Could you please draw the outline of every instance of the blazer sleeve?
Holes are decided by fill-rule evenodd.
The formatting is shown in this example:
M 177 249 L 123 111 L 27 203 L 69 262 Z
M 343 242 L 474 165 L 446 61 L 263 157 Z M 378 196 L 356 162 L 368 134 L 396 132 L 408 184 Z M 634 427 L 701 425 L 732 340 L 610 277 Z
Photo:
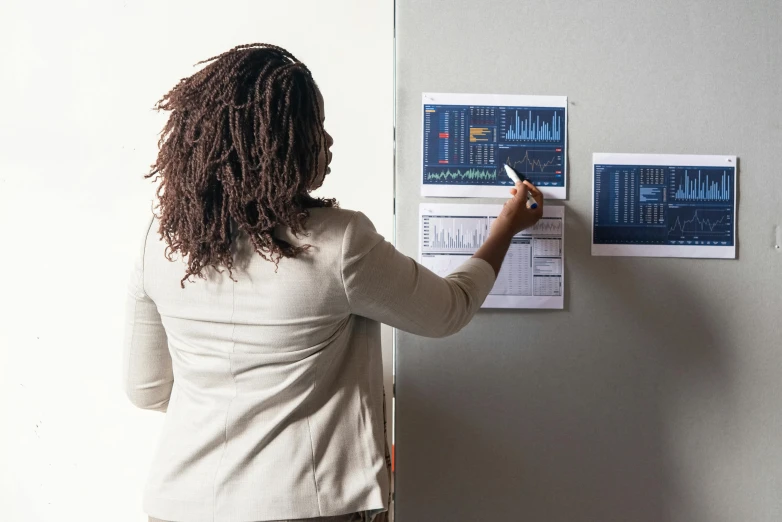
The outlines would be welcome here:
M 123 352 L 123 385 L 125 393 L 132 403 L 140 408 L 166 412 L 174 380 L 166 333 L 156 306 L 144 290 L 144 261 L 146 242 L 152 223 L 151 221 L 146 230 L 143 243 L 132 270 L 127 290 L 125 320 L 125 332 Z
M 494 285 L 495 275 L 493 268 L 484 260 L 472 258 L 463 263 L 456 271 L 444 278 L 435 274 L 412 259 L 404 255 L 377 233 L 368 218 L 358 211 L 346 227 L 342 248 L 342 276 L 349 305 L 352 313 L 370 318 L 414 334 L 429 337 L 444 337 L 457 332 L 470 321 L 482 304 Z

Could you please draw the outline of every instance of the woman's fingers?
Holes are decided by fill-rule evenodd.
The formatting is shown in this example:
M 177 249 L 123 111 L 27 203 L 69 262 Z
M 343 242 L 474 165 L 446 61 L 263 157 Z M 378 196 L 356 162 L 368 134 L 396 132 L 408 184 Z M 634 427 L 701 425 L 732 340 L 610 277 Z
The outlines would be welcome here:
M 514 198 L 522 201 L 526 201 L 527 194 L 528 190 L 526 185 L 522 183 L 515 183 L 515 189 Z
M 541 195 L 542 197 L 542 194 L 532 183 L 527 180 L 526 179 L 523 183 L 523 184 L 533 196 L 534 197 Z
M 530 192 L 540 207 L 542 207 L 543 203 L 543 196 L 541 192 L 531 183 L 526 180 L 523 183 L 525 188 Z

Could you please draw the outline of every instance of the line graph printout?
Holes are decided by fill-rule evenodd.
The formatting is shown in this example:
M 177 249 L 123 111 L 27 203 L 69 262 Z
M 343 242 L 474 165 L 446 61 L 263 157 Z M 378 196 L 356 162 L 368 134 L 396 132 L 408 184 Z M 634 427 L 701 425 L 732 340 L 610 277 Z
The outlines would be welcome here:
M 564 304 L 564 206 L 546 205 L 542 219 L 535 225 L 514 237 L 492 291 L 483 304 L 483 308 L 537 308 L 562 309 Z M 491 225 L 501 209 L 501 205 L 437 204 L 420 204 L 420 263 L 439 275 L 446 276 L 454 271 L 475 253 L 489 235 Z
M 737 164 L 734 156 L 617 154 L 595 153 L 593 157 L 593 228 L 592 255 L 623 256 L 723 258 L 735 258 L 736 234 L 736 210 Z
M 540 189 L 546 198 L 561 199 L 566 198 L 567 176 L 567 98 L 563 96 L 542 96 L 440 93 L 424 93 L 422 97 L 422 196 L 443 197 L 507 197 L 509 188 L 513 186 L 502 165 L 508 164 L 526 177 Z

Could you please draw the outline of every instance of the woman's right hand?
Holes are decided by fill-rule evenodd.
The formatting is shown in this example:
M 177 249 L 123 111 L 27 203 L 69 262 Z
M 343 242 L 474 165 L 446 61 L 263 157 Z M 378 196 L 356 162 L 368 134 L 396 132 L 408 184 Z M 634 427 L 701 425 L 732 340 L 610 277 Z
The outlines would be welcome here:
M 512 197 L 505 203 L 499 216 L 493 221 L 491 229 L 491 233 L 509 237 L 513 236 L 525 229 L 534 226 L 543 215 L 543 207 L 544 203 L 542 193 L 531 183 L 525 180 L 523 183 L 516 183 L 515 187 L 510 190 Z M 528 191 L 531 194 L 537 203 L 537 208 L 533 209 L 526 208 Z

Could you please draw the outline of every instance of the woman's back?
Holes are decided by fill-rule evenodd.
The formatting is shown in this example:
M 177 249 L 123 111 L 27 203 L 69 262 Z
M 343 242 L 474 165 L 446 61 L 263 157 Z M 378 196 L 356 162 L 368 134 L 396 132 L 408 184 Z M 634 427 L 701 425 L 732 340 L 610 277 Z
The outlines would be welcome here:
M 238 237 L 233 277 L 210 269 L 207 277 L 180 287 L 184 263 L 165 259 L 165 244 L 155 233 L 155 221 L 147 234 L 136 297 L 148 296 L 156 307 L 168 340 L 174 376 L 163 436 L 154 461 L 145 496 L 145 509 L 163 519 L 210 520 L 214 511 L 217 520 L 253 520 L 303 518 L 367 510 L 385 504 L 389 482 L 383 453 L 377 449 L 384 447 L 382 373 L 378 323 L 352 314 L 343 278 L 345 232 L 357 214 L 337 209 L 312 209 L 306 236 L 298 239 L 281 229 L 280 235 L 293 244 L 308 244 L 312 247 L 296 258 L 283 260 L 276 266 L 257 255 L 246 238 Z M 359 234 L 364 242 L 382 242 L 382 238 L 367 228 Z M 351 244 L 350 251 L 368 250 L 375 246 Z M 139 401 L 156 401 L 138 390 Z

